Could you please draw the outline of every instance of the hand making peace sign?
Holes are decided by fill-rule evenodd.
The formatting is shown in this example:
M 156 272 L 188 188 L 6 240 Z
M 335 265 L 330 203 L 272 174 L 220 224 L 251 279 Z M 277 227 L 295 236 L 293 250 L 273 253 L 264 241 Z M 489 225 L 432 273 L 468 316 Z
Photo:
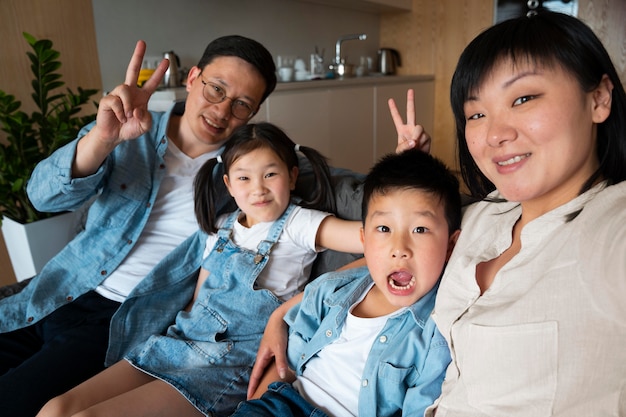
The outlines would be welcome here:
M 403 121 L 395 102 L 391 97 L 388 101 L 389 108 L 398 136 L 398 140 L 396 153 L 419 146 L 420 150 L 429 154 L 431 146 L 431 138 L 421 125 L 417 125 L 415 121 L 414 89 L 408 89 L 407 93 L 406 115 L 407 121 L 405 125 Z
M 96 124 L 78 143 L 72 170 L 72 178 L 84 177 L 94 173 L 110 153 L 121 142 L 137 138 L 149 130 L 151 126 L 152 119 L 147 107 L 150 97 L 158 87 L 169 65 L 168 59 L 162 60 L 152 75 L 141 87 L 136 86 L 146 48 L 145 41 L 138 41 L 127 69 L 125 82 L 118 86 L 100 101 L 96 118 Z
M 96 127 L 100 140 L 117 144 L 124 140 L 135 139 L 150 129 L 151 123 L 151 117 L 147 107 L 150 97 L 158 87 L 169 65 L 168 59 L 162 60 L 150 78 L 140 87 L 136 86 L 146 48 L 145 42 L 140 40 L 137 43 L 126 72 L 125 82 L 114 89 L 101 100 L 96 119 L 97 123 Z

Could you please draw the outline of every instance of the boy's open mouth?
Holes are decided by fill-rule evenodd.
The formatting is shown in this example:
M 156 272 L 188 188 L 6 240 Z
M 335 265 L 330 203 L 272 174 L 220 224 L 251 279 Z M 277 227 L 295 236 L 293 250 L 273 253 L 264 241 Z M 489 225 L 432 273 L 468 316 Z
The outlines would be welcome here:
M 411 289 L 416 283 L 415 277 L 411 274 L 405 271 L 398 271 L 400 272 L 395 272 L 388 276 L 388 283 L 390 287 L 396 290 L 401 290 L 399 291 Z

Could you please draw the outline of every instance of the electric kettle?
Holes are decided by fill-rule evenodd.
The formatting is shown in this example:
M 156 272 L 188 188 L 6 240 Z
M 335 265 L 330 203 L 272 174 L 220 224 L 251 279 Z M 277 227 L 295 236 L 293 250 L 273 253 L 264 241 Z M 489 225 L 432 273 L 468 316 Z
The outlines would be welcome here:
M 180 61 L 178 56 L 172 51 L 168 51 L 163 54 L 163 57 L 169 60 L 169 66 L 165 74 L 164 73 L 163 84 L 164 86 L 169 88 L 173 87 L 177 87 L 181 85 L 181 82 L 179 73 Z
M 378 50 L 378 72 L 385 75 L 390 75 L 395 74 L 396 70 L 396 66 L 401 66 L 399 51 L 391 48 L 382 48 Z

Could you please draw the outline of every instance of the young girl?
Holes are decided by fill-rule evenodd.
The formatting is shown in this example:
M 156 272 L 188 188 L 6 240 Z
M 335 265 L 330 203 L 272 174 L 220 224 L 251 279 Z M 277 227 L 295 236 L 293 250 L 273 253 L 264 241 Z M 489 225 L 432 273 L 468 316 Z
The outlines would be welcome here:
M 241 126 L 228 141 L 221 156 L 206 163 L 196 176 L 195 187 L 196 216 L 202 229 L 207 233 L 205 254 L 193 298 L 187 307 L 180 312 L 164 334 L 154 335 L 134 348 L 123 360 L 63 395 L 52 400 L 42 410 L 38 416 L 79 416 L 84 409 L 89 416 L 159 416 L 228 415 L 245 396 L 250 370 L 268 317 L 281 301 L 302 290 L 317 252 L 323 248 L 356 253 L 363 251 L 359 236 L 360 222 L 341 221 L 325 212 L 304 208 L 308 206 L 333 208 L 329 171 L 324 158 L 313 149 L 297 146 L 276 126 L 266 123 Z M 297 149 L 308 158 L 314 170 L 317 188 L 312 201 L 300 201 L 298 206 L 291 201 L 298 172 Z M 224 164 L 224 183 L 239 209 L 215 220 L 214 203 L 219 190 L 213 180 L 213 172 L 219 162 Z

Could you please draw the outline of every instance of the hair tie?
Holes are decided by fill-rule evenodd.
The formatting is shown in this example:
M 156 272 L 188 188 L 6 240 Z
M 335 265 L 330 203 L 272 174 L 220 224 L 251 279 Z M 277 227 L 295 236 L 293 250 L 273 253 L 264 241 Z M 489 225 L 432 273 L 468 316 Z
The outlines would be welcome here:
M 217 155 L 216 159 L 218 164 L 224 163 L 223 162 L 223 161 L 221 157 L 221 155 Z
M 300 150 L 300 145 L 298 144 L 296 144 L 294 148 L 295 152 L 299 152 Z

